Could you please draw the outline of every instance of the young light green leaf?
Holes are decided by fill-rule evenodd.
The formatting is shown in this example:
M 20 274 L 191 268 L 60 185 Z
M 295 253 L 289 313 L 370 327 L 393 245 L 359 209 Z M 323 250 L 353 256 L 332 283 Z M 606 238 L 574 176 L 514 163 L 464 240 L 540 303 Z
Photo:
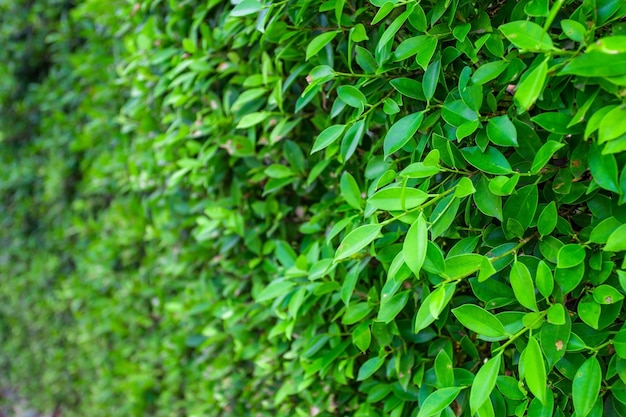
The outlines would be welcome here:
M 395 318 L 402 310 L 406 305 L 409 299 L 410 295 L 410 291 L 404 291 L 396 294 L 386 301 L 382 303 L 379 311 L 377 319 L 387 324 L 394 320 Z
M 459 279 L 470 275 L 474 273 L 479 269 L 484 257 L 483 255 L 472 253 L 467 253 L 449 257 L 445 261 L 445 275 L 451 279 Z
M 548 298 L 552 293 L 554 286 L 554 279 L 551 271 L 548 265 L 541 259 L 537 267 L 536 284 L 539 291 L 544 297 Z
M 542 211 L 538 219 L 537 226 L 540 233 L 542 236 L 549 235 L 553 231 L 556 226 L 558 218 L 558 215 L 555 201 L 551 201 Z
M 311 154 L 319 151 L 324 149 L 335 142 L 343 133 L 345 129 L 345 125 L 341 124 L 333 125 L 327 128 L 320 133 L 316 139 L 311 150 Z
M 400 173 L 400 175 L 408 178 L 425 178 L 433 176 L 439 173 L 441 169 L 439 165 L 428 165 L 423 162 L 416 162 L 409 165 L 404 169 Z
M 417 207 L 427 201 L 429 197 L 427 193 L 418 189 L 412 188 L 393 187 L 391 188 L 386 188 L 378 191 L 367 201 L 379 210 L 395 211 L 399 211 L 411 209 Z
M 602 372 L 598 360 L 596 356 L 592 356 L 583 363 L 576 372 L 572 385 L 572 398 L 575 412 L 577 417 L 586 417 L 590 412 L 598 397 L 600 390 L 602 378 Z
M 404 261 L 418 278 L 419 277 L 419 273 L 426 257 L 428 242 L 428 227 L 423 213 L 421 212 L 413 224 L 412 224 L 407 233 L 403 245 Z
M 557 268 L 570 268 L 578 265 L 584 262 L 586 253 L 584 247 L 578 244 L 569 244 L 561 247 L 557 255 Z
M 368 245 L 379 236 L 382 226 L 379 224 L 367 224 L 359 227 L 351 231 L 343 240 L 339 246 L 335 254 L 335 262 L 349 257 L 357 253 Z
M 527 76 L 519 83 L 515 91 L 514 100 L 518 108 L 518 113 L 522 113 L 531 107 L 539 97 L 543 89 L 547 75 L 548 66 L 547 61 L 544 61 L 529 72 Z
M 558 75 L 576 75 L 588 77 L 611 77 L 626 74 L 626 52 L 611 54 L 598 50 L 592 50 L 576 57 L 572 60 L 560 71 Z
M 414 136 L 423 120 L 424 116 L 423 112 L 418 112 L 404 117 L 393 124 L 387 133 L 384 139 L 384 153 L 386 159 L 390 154 L 399 150 Z
M 470 397 L 470 407 L 473 414 L 487 401 L 496 384 L 497 378 L 501 364 L 502 354 L 499 354 L 489 360 L 479 370 L 471 386 Z
M 508 174 L 512 172 L 511 166 L 505 156 L 498 150 L 490 146 L 487 147 L 484 154 L 478 146 L 473 147 L 466 147 L 461 149 L 463 156 L 467 161 L 469 163 L 482 171 L 487 173 L 497 175 Z
M 535 155 L 531 167 L 531 173 L 534 174 L 539 173 L 544 166 L 548 163 L 554 153 L 558 150 L 565 146 L 566 144 L 550 140 L 543 144 L 540 148 Z
M 550 37 L 542 27 L 535 23 L 530 21 L 515 21 L 500 26 L 499 30 L 504 34 L 507 39 L 517 47 L 524 50 L 535 51 L 549 51 L 553 49 L 553 43 Z
M 525 370 L 525 377 L 527 385 L 530 390 L 539 400 L 542 404 L 546 404 L 546 389 L 547 379 L 543 356 L 537 340 L 531 336 L 523 355 L 524 361 L 523 366 Z M 522 363 L 520 363 L 520 367 L 522 367 Z
M 438 389 L 429 395 L 419 409 L 419 411 L 416 417 L 428 417 L 437 416 L 447 407 L 451 404 L 458 395 L 462 388 L 458 387 L 448 387 L 446 388 Z
M 236 5 L 230 13 L 231 16 L 236 17 L 240 17 L 245 16 L 256 13 L 262 9 L 263 5 L 256 0 L 244 0 Z
M 521 305 L 533 311 L 538 311 L 535 294 L 534 284 L 529 271 L 525 264 L 515 261 L 511 269 L 510 280 L 511 285 L 516 298 Z
M 414 328 L 414 332 L 417 333 L 424 329 L 436 320 L 450 301 L 456 288 L 456 283 L 448 283 L 436 289 L 425 298 L 419 308 L 415 318 Z
M 560 23 L 564 34 L 569 38 L 575 41 L 580 43 L 584 42 L 585 38 L 587 34 L 587 29 L 582 24 L 577 21 L 569 19 L 563 19 Z
M 466 177 L 462 177 L 459 182 L 456 186 L 454 195 L 458 198 L 462 198 L 472 194 L 476 192 L 476 190 L 473 185 L 470 179 Z
M 363 363 L 363 364 L 359 370 L 357 377 L 357 381 L 360 381 L 368 379 L 371 376 L 384 364 L 384 357 L 375 357 L 370 359 Z
M 479 67 L 474 73 L 471 78 L 472 83 L 476 85 L 482 85 L 498 77 L 508 66 L 510 62 L 504 61 L 495 61 L 486 63 Z
M 471 304 L 465 304 L 452 310 L 453 313 L 462 325 L 472 331 L 480 335 L 486 336 L 490 338 L 506 338 L 507 333 L 501 322 L 492 314 L 478 306 Z
M 490 119 L 487 125 L 487 134 L 490 141 L 497 145 L 504 146 L 511 146 L 516 147 L 518 146 L 517 133 L 515 126 L 507 116 L 503 115 L 504 116 L 498 116 Z
M 407 7 L 405 11 L 394 19 L 394 20 L 387 28 L 383 33 L 376 47 L 377 52 L 382 51 L 386 47 L 388 43 L 393 41 L 393 39 L 398 31 L 412 12 L 414 7 L 415 3 L 410 3 Z
M 340 183 L 340 187 L 341 193 L 344 198 L 349 205 L 355 208 L 360 210 L 362 207 L 362 202 L 361 193 L 357 183 L 353 176 L 349 172 L 344 171 L 341 178 Z
M 594 289 L 592 293 L 594 300 L 600 304 L 609 305 L 617 302 L 624 299 L 624 295 L 617 290 L 613 286 L 607 285 L 600 285 Z
M 349 85 L 343 85 L 338 87 L 337 92 L 338 95 L 341 100 L 351 107 L 363 109 L 367 104 L 367 100 L 364 94 L 360 90 L 353 86 Z
M 311 57 L 315 55 L 323 48 L 335 38 L 340 31 L 328 31 L 330 32 L 325 32 L 313 38 L 307 46 L 306 51 L 306 56 L 305 60 L 308 61 Z

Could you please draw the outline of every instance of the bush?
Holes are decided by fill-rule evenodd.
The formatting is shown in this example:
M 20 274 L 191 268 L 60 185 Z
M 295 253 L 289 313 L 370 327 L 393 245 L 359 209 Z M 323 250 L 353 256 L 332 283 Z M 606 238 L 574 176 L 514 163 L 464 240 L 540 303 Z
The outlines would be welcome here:
M 28 144 L 4 139 L 2 190 L 6 213 L 2 275 L 16 277 L 3 285 L 0 318 L 8 383 L 21 386 L 45 408 L 60 402 L 77 415 L 320 415 L 391 416 L 626 415 L 626 329 L 624 322 L 626 211 L 625 145 L 626 7 L 619 1 L 422 2 L 319 0 L 258 3 L 134 1 L 112 5 L 90 0 L 57 15 L 44 30 L 50 69 L 46 76 L 28 81 L 25 98 L 41 114 Z M 20 82 L 9 73 L 2 81 L 15 87 Z

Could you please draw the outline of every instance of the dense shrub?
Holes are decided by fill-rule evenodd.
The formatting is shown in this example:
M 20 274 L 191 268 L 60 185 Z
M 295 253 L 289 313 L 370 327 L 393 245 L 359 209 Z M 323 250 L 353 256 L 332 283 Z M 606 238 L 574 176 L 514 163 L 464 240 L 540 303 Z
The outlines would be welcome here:
M 626 201 L 626 5 L 612 0 L 488 2 L 473 1 L 331 0 L 259 2 L 189 1 L 3 2 L 2 38 L 11 42 L 2 59 L 12 63 L 0 74 L 7 111 L 2 122 L 2 235 L 0 329 L 4 383 L 19 387 L 43 409 L 62 404 L 68 415 L 232 415 L 479 416 L 626 416 L 626 329 L 624 325 Z M 15 27 L 23 27 L 29 37 L 14 37 Z M 42 69 L 32 75 L 23 71 L 28 64 Z

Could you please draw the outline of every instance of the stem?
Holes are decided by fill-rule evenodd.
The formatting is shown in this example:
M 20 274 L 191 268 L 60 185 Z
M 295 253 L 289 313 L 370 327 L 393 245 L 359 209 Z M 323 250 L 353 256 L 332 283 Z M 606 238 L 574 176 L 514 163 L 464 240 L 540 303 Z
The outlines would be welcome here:
M 512 343 L 518 338 L 528 331 L 532 327 L 541 320 L 547 315 L 547 310 L 542 312 L 541 311 L 541 315 L 537 317 L 535 321 L 531 323 L 529 327 L 525 327 L 510 337 L 508 341 L 493 351 L 494 354 L 498 353 L 504 350 L 506 347 Z
M 550 11 L 550 12 L 549 16 L 548 16 L 543 28 L 544 33 L 547 33 L 550 27 L 564 3 L 566 1 L 564 0 L 557 0 Z
M 519 249 L 520 249 L 530 241 L 539 235 L 538 234 L 537 232 L 533 233 L 533 234 L 526 238 L 521 240 L 517 245 L 510 250 L 498 256 L 492 257 L 493 258 L 488 258 L 492 263 L 496 261 L 512 254 L 516 254 Z

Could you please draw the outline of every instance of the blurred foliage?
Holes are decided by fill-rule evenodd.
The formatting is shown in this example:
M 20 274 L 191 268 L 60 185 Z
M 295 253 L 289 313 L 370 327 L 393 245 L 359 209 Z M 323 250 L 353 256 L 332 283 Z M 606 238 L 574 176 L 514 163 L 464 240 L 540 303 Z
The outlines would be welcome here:
M 616 0 L 429 1 L 379 0 L 236 1 L 94 0 L 0 0 L 1 63 L 0 171 L 0 278 L 0 383 L 18 388 L 42 410 L 62 406 L 64 415 L 259 416 L 626 416 L 626 329 L 624 322 L 626 226 L 626 5 Z

